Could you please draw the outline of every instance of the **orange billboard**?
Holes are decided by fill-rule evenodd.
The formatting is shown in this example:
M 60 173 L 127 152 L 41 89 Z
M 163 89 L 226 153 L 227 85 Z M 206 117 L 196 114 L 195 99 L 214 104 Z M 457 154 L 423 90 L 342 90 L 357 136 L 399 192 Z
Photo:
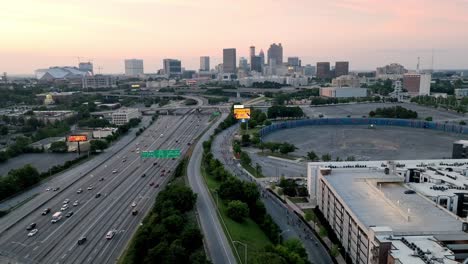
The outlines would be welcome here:
M 79 142 L 86 141 L 88 140 L 87 135 L 71 135 L 69 136 L 68 137 L 68 142 Z
M 235 109 L 234 110 L 234 115 L 236 119 L 250 119 L 250 109 L 248 108 L 237 108 Z

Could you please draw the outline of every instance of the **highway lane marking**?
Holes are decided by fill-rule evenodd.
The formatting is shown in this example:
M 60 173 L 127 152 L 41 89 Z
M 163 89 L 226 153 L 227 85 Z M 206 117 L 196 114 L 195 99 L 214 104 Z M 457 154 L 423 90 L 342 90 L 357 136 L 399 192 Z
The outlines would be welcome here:
M 61 259 L 64 259 L 67 255 L 68 254 L 63 254 L 65 255 L 62 255 Z
M 40 246 L 36 246 L 33 250 L 34 251 L 38 249 L 39 247 Z
M 30 254 L 28 254 L 24 257 L 27 258 L 28 258 Z

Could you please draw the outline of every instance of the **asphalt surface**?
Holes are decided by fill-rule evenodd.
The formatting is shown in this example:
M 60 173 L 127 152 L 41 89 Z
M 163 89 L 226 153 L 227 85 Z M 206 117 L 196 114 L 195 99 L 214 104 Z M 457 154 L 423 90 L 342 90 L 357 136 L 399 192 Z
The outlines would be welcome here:
M 0 255 L 11 259 L 13 263 L 115 263 L 143 218 L 151 207 L 156 196 L 169 179 L 168 175 L 179 163 L 179 159 L 141 159 L 136 149 L 146 150 L 165 149 L 181 149 L 182 154 L 188 150 L 190 144 L 208 127 L 208 115 L 188 114 L 184 116 L 162 116 L 138 138 L 95 169 L 88 173 L 84 168 L 82 173 L 74 175 L 78 179 L 68 185 L 54 185 L 61 188 L 59 192 L 45 191 L 1 220 L 0 227 Z M 69 209 L 64 211 L 64 215 L 71 211 L 75 213 L 69 218 L 65 217 L 55 224 L 51 224 L 52 214 L 59 211 L 65 199 L 69 199 Z M 36 235 L 29 237 L 26 228 L 29 223 L 36 223 L 38 231 Z M 104 237 L 111 230 L 115 231 L 113 238 L 108 240 Z M 81 236 L 88 238 L 84 244 L 76 245 Z M 52 208 L 48 215 L 40 215 L 44 208 Z M 76 199 L 80 202 L 78 206 L 71 206 Z M 133 208 L 139 211 L 137 215 L 132 215 Z M 84 189 L 81 194 L 76 193 L 79 188 Z M 93 190 L 88 189 L 91 185 Z M 99 193 L 100 197 L 95 196 Z
M 343 160 L 353 155 L 357 160 L 385 160 L 414 159 L 414 154 L 418 152 L 418 158 L 425 159 L 434 159 L 451 158 L 453 142 L 463 139 L 468 139 L 467 135 L 458 134 L 426 129 L 385 126 L 378 126 L 374 129 L 369 129 L 368 126 L 356 125 L 347 125 L 341 126 L 338 125 L 334 126 L 310 126 L 300 127 L 282 130 L 272 133 L 264 137 L 264 141 L 282 142 L 285 141 L 294 144 L 298 149 L 291 153 L 294 155 L 305 157 L 309 151 L 313 151 L 319 156 L 329 153 L 334 161 L 338 156 Z
M 34 167 L 40 172 L 45 172 L 50 168 L 56 165 L 62 165 L 67 161 L 72 160 L 78 157 L 78 153 L 26 153 L 16 157 L 12 158 L 5 162 L 0 165 L 0 175 L 6 175 L 10 170 L 19 168 L 26 164 L 30 164 Z M 44 162 L 45 159 L 48 162 Z
M 198 194 L 197 205 L 196 203 L 197 209 L 198 217 L 204 237 L 205 244 L 209 250 L 209 255 L 212 262 L 216 264 L 233 263 L 237 263 L 218 218 L 215 204 L 209 193 L 208 189 L 201 174 L 200 168 L 202 159 L 203 151 L 202 143 L 208 139 L 220 122 L 221 122 L 226 118 L 227 114 L 225 112 L 221 117 L 201 138 L 193 150 L 191 158 L 189 162 L 187 171 L 188 175 L 189 183 L 193 191 Z
M 313 263 L 328 264 L 333 262 L 325 248 L 321 245 L 319 240 L 315 236 L 312 230 L 304 225 L 298 217 L 289 208 L 276 198 L 268 193 L 265 189 L 266 185 L 260 181 L 256 181 L 261 191 L 263 201 L 267 211 L 278 225 L 282 231 L 282 236 L 284 239 L 297 238 L 301 240 L 308 254 L 308 259 Z M 226 169 L 239 178 L 246 181 L 254 181 L 254 179 L 244 172 L 239 163 L 232 158 L 233 156 L 231 145 L 231 141 L 239 125 L 235 125 L 223 131 L 215 137 L 212 147 L 214 157 L 218 159 L 224 164 Z
M 78 178 L 75 176 L 93 169 L 110 158 L 116 153 L 135 139 L 135 131 L 139 128 L 143 126 L 147 127 L 151 119 L 152 118 L 144 116 L 139 126 L 132 130 L 110 146 L 105 152 L 100 154 L 87 162 L 78 166 L 74 167 L 48 179 L 20 194 L 0 202 L 0 210 L 6 210 L 17 205 L 35 195 L 42 193 L 47 187 L 60 186 L 64 186 L 69 184 Z M 2 224 L 3 219 L 0 219 L 0 232 Z M 20 211 L 16 211 L 9 214 L 16 214 Z
M 257 154 L 261 150 L 254 148 L 244 148 L 243 150 L 247 152 L 251 158 L 253 167 L 255 167 L 257 163 L 261 166 L 262 174 L 266 177 L 270 177 L 279 179 L 282 176 L 287 177 L 301 177 L 306 178 L 307 174 L 307 170 L 305 162 L 299 162 L 291 160 L 287 160 L 278 158 L 259 155 Z

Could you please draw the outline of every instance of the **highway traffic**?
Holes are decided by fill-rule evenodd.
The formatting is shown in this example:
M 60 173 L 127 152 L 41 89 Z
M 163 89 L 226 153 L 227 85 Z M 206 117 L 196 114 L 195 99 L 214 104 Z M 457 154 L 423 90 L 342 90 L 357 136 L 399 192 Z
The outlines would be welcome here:
M 160 190 L 167 182 L 180 160 L 176 159 L 140 159 L 141 151 L 161 149 L 180 149 L 183 156 L 196 138 L 207 128 L 209 115 L 199 114 L 193 110 L 183 116 L 162 116 L 141 135 L 111 158 L 93 170 L 76 176 L 77 180 L 67 185 L 59 186 L 48 186 L 44 192 L 16 210 L 27 210 L 24 214 L 1 224 L 3 228 L 0 237 L 0 254 L 20 263 L 113 263 L 120 255 L 133 234 L 150 208 Z M 55 214 L 55 223 L 51 223 Z

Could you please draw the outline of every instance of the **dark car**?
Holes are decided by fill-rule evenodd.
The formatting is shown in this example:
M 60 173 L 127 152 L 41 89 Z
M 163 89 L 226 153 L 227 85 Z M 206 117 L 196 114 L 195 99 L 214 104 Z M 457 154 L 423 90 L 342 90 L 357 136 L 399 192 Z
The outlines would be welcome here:
M 72 212 L 74 211 L 69 211 L 66 215 L 67 218 L 71 217 L 74 213 Z
M 57 191 L 61 188 L 60 187 L 57 187 L 53 188 L 53 191 Z
M 134 209 L 136 210 L 132 210 L 132 215 L 137 215 L 138 214 L 138 210 Z
M 142 176 L 142 178 L 146 177 L 146 174 L 142 174 L 141 178 Z
M 159 186 L 159 184 L 156 184 L 154 188 L 158 188 Z
M 152 182 L 148 185 L 153 186 L 154 184 L 154 182 Z
M 417 193 L 413 190 L 407 190 L 403 192 L 406 194 L 413 194 Z
M 156 166 L 157 164 L 157 162 L 155 162 L 154 161 L 153 166 Z
M 28 226 L 26 229 L 27 230 L 31 230 L 35 228 L 36 227 L 36 223 L 32 223 L 29 225 Z
M 100 178 L 99 181 L 104 181 L 104 178 Z
M 48 208 L 44 209 L 44 211 L 42 213 L 42 215 L 46 215 L 52 210 L 49 208 Z
M 86 237 L 82 236 L 84 237 L 80 237 L 77 243 L 79 245 L 81 245 L 86 242 Z
M 102 194 L 98 193 L 95 195 L 95 198 L 99 198 L 101 195 Z

